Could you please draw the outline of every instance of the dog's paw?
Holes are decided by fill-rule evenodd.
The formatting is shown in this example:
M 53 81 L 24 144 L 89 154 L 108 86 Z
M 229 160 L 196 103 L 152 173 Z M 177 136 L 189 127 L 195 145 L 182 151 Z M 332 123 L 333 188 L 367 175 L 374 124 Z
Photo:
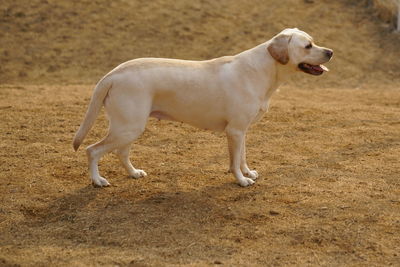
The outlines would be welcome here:
M 258 174 L 257 171 L 253 170 L 250 170 L 246 173 L 244 173 L 244 177 L 245 176 L 253 180 L 256 180 L 258 178 Z
M 253 179 L 244 177 L 243 179 L 239 181 L 240 186 L 245 187 L 253 185 L 256 182 Z
M 141 170 L 135 170 L 134 172 L 129 175 L 132 178 L 138 179 L 139 178 L 147 176 L 147 173 L 145 171 Z
M 106 179 L 102 177 L 98 177 L 97 179 L 92 179 L 92 183 L 94 187 L 106 187 L 110 186 L 110 184 Z

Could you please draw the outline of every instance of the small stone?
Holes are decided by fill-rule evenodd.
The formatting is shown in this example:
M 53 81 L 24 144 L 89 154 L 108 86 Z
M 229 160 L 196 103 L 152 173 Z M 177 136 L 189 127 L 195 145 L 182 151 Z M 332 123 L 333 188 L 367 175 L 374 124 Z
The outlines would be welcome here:
M 269 214 L 275 216 L 281 214 L 279 212 L 272 210 L 271 211 L 270 209 Z

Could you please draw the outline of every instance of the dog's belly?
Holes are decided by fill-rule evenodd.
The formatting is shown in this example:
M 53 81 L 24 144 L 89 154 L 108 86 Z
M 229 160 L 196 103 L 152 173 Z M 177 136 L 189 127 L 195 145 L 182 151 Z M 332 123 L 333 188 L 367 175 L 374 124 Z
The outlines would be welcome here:
M 154 85 L 153 88 L 158 88 L 153 91 L 152 106 L 150 116 L 161 120 L 168 120 L 186 123 L 199 128 L 215 131 L 223 131 L 227 125 L 228 117 L 226 112 L 227 108 L 227 103 L 225 95 L 222 89 L 209 85 L 211 87 L 203 87 L 201 81 L 189 83 L 175 80 L 175 86 L 170 85 L 164 86 L 161 84 Z M 168 80 L 166 76 L 164 80 Z
M 204 116 L 200 116 L 191 112 L 183 113 L 180 114 L 176 112 L 173 114 L 160 110 L 156 109 L 150 112 L 150 117 L 156 118 L 160 120 L 167 120 L 180 122 L 189 124 L 198 128 L 215 131 L 224 131 L 227 124 L 227 121 L 221 118 L 210 117 Z

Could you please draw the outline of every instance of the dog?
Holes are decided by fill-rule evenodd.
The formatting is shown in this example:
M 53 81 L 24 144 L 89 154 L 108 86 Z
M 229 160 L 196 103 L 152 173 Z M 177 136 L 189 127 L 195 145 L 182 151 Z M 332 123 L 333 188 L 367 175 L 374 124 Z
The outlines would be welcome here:
M 230 162 L 230 169 L 239 184 L 244 187 L 253 185 L 258 176 L 257 171 L 250 169 L 246 163 L 245 140 L 246 131 L 252 123 L 257 122 L 268 109 L 271 96 L 289 76 L 299 71 L 313 75 L 319 75 L 328 70 L 323 64 L 329 61 L 333 55 L 333 50 L 315 45 L 312 36 L 295 28 L 284 30 L 266 42 L 233 56 L 228 56 L 202 61 L 197 61 L 157 58 L 140 58 L 123 63 L 104 76 L 97 84 L 90 101 L 86 115 L 73 140 L 73 147 L 76 152 L 93 125 L 103 105 L 109 120 L 109 131 L 105 138 L 99 142 L 89 146 L 86 150 L 88 158 L 90 176 L 93 185 L 101 187 L 110 185 L 108 181 L 99 175 L 98 162 L 105 153 L 114 151 L 131 178 L 139 178 L 147 175 L 145 171 L 133 167 L 129 159 L 130 144 L 144 132 L 148 117 L 183 122 L 199 128 L 215 131 L 223 131 L 227 134 Z

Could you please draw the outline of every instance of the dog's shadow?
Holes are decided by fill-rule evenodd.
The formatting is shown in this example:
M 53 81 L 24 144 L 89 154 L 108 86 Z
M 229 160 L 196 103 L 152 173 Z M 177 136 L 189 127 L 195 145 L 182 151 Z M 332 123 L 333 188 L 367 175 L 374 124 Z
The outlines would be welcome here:
M 208 186 L 197 189 L 185 191 L 169 190 L 152 194 L 146 197 L 140 197 L 140 190 L 135 190 L 137 195 L 131 194 L 121 188 L 113 192 L 112 188 L 101 189 L 88 186 L 79 189 L 58 199 L 51 201 L 47 207 L 37 210 L 35 214 L 24 214 L 31 218 L 25 222 L 32 229 L 34 234 L 42 237 L 37 239 L 38 245 L 50 245 L 63 246 L 66 241 L 91 247 L 127 248 L 152 251 L 154 257 L 173 255 L 177 253 L 188 253 L 194 257 L 199 257 L 206 251 L 228 255 L 236 251 L 236 247 L 220 245 L 219 238 L 209 238 L 215 236 L 224 236 L 223 239 L 235 239 L 230 233 L 230 227 L 236 228 L 239 223 L 249 221 L 240 214 L 236 213 L 229 208 L 231 201 L 240 204 L 240 198 L 247 198 L 257 193 L 253 190 L 245 190 L 232 182 L 215 186 Z
M 93 202 L 100 191 L 95 189 L 92 185 L 88 185 L 77 190 L 67 194 L 59 198 L 54 199 L 49 202 L 46 206 L 39 208 L 26 207 L 21 209 L 22 212 L 27 219 L 26 223 L 31 226 L 39 225 L 41 226 L 63 221 L 72 221 L 74 217 L 76 217 L 78 213 L 83 211 Z

